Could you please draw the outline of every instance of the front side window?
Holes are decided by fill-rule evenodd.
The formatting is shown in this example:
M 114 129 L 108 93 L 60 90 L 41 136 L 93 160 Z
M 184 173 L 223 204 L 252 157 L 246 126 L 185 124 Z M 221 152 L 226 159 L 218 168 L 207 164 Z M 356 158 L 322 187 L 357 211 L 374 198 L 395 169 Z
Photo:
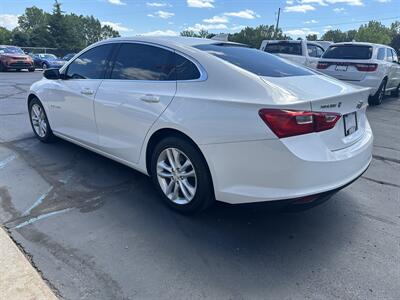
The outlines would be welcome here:
M 161 48 L 145 44 L 127 43 L 121 44 L 121 46 L 116 57 L 113 69 L 111 75 L 111 79 L 134 80 L 161 81 L 176 80 L 174 57 L 174 52 Z
M 82 54 L 71 63 L 68 67 L 66 74 L 67 79 L 102 79 L 103 77 L 107 62 L 108 57 L 113 46 L 113 44 L 106 44 L 91 49 Z
M 342 45 L 333 45 L 329 47 L 323 55 L 322 57 L 324 58 L 333 59 L 351 59 L 356 60 L 371 59 L 373 50 L 374 49 L 370 46 L 358 45 L 348 45 L 344 44 Z
M 207 52 L 212 55 L 259 76 L 276 77 L 302 76 L 307 75 L 315 75 L 315 73 L 299 66 L 290 63 L 278 57 L 256 49 L 238 46 L 234 44 L 204 44 L 202 45 L 193 46 L 196 48 Z
M 384 60 L 386 55 L 385 48 L 379 48 L 378 50 L 377 59 L 380 60 Z
M 264 50 L 266 52 L 276 54 L 283 54 L 298 55 L 302 55 L 302 50 L 301 43 L 295 42 L 297 43 L 289 42 L 283 42 L 279 43 L 271 43 L 267 44 Z

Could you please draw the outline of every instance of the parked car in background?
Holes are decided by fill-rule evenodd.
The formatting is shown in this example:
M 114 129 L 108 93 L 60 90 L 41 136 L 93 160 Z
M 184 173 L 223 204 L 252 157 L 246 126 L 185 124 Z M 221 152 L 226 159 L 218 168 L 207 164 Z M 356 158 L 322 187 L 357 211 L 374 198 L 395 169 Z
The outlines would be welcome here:
M 19 71 L 23 69 L 27 69 L 31 72 L 35 71 L 34 63 L 31 57 L 24 52 L 21 48 L 14 46 L 0 45 L 0 71 L 5 71 L 13 69 Z
M 260 50 L 273 54 L 274 54 L 298 64 L 315 69 L 317 65 L 319 59 L 322 55 L 331 42 L 323 41 L 317 41 L 297 40 L 293 41 L 283 40 L 264 40 L 261 45 Z
M 67 54 L 62 58 L 63 60 L 68 61 L 76 55 L 76 53 L 69 53 Z
M 66 60 L 58 58 L 54 54 L 44 53 L 40 53 L 38 54 L 33 54 L 32 58 L 33 58 L 36 67 L 44 69 L 51 68 L 60 68 L 65 64 Z
M 234 204 L 278 200 L 287 205 L 301 206 L 317 204 L 356 179 L 368 168 L 372 157 L 372 132 L 366 116 L 368 89 L 356 87 L 317 73 L 267 53 L 238 44 L 207 39 L 176 37 L 136 37 L 113 39 L 97 43 L 87 48 L 59 70 L 51 69 L 45 70 L 43 79 L 31 86 L 27 101 L 32 128 L 39 141 L 48 142 L 58 136 L 122 163 L 149 175 L 164 201 L 174 209 L 186 213 L 203 210 L 217 200 Z
M 390 91 L 395 96 L 399 96 L 400 82 L 400 67 L 398 57 L 396 51 L 389 46 L 369 43 L 352 42 L 337 43 L 330 46 L 323 55 L 316 68 L 323 73 L 344 81 L 364 87 L 370 87 L 370 99 L 369 101 L 371 105 L 377 105 L 381 104 L 385 94 Z

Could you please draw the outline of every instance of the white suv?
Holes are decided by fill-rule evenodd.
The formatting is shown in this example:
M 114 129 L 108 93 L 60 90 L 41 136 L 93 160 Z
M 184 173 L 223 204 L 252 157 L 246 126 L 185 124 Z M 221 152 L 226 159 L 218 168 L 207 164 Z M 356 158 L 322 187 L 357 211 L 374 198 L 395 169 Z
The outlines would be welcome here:
M 270 53 L 291 61 L 295 63 L 299 64 L 315 69 L 319 60 L 324 52 L 328 47 L 328 46 L 333 43 L 325 41 L 318 41 L 296 40 L 297 41 L 289 40 L 264 40 L 261 45 L 260 50 Z
M 380 105 L 386 92 L 391 91 L 393 96 L 399 96 L 400 80 L 400 65 L 396 51 L 392 48 L 385 45 L 355 42 L 333 43 L 323 55 L 317 66 L 318 70 L 326 74 L 347 82 L 364 87 L 371 87 L 369 101 L 371 105 Z

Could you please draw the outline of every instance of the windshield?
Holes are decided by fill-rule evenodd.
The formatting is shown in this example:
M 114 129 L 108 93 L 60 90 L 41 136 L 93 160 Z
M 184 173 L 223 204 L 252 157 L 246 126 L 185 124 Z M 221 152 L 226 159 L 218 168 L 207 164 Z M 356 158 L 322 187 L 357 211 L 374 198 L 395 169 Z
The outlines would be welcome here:
M 255 74 L 260 76 L 275 77 L 301 76 L 308 75 L 313 75 L 316 74 L 306 69 L 287 62 L 280 58 L 262 51 L 233 44 L 206 44 L 204 45 L 193 46 L 196 48 L 207 52 L 217 57 Z
M 0 47 L 0 53 L 4 53 L 17 54 L 25 54 L 21 48 L 17 47 Z
M 39 54 L 38 56 L 42 59 L 53 60 L 57 59 L 57 57 L 55 55 L 51 54 Z
M 372 56 L 372 47 L 370 46 L 356 45 L 334 45 L 329 47 L 323 55 L 322 57 L 324 58 L 337 59 L 353 59 L 357 60 L 366 59 L 370 59 Z

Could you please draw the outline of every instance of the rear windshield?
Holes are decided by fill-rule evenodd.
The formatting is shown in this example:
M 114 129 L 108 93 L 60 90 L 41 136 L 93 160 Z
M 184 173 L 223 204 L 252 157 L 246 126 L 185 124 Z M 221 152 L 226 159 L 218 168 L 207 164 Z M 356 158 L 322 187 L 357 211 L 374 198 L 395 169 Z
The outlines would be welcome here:
M 323 55 L 322 57 L 324 58 L 339 59 L 356 59 L 354 60 L 370 59 L 372 56 L 372 50 L 373 50 L 371 46 L 351 45 L 337 45 L 333 46 L 330 46 Z
M 275 56 L 256 49 L 248 48 L 240 46 L 228 44 L 206 44 L 204 45 L 193 46 L 196 48 L 207 52 L 219 58 L 260 76 L 277 77 L 300 76 L 316 74 L 306 69 L 287 62 Z
M 298 55 L 302 55 L 302 48 L 300 43 L 269 43 L 271 44 L 267 44 L 264 50 L 265 51 L 269 53 L 278 53 L 283 54 Z

